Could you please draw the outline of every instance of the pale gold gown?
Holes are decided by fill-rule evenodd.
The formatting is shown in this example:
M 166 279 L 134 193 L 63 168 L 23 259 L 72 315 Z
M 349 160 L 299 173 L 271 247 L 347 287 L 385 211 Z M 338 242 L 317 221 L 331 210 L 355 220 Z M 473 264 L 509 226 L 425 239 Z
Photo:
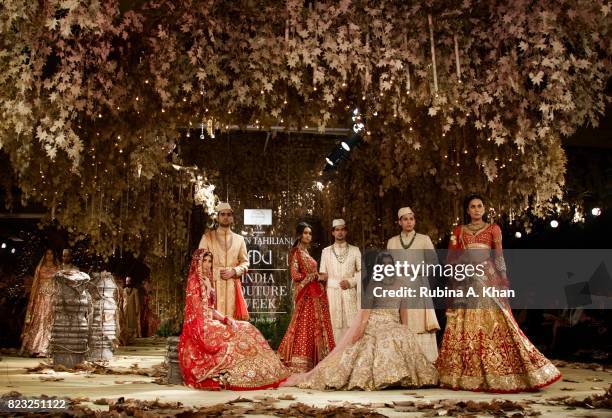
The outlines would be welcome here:
M 357 342 L 335 350 L 314 369 L 307 374 L 295 376 L 290 385 L 296 385 L 301 388 L 308 388 L 322 390 L 379 390 L 388 387 L 419 387 L 436 385 L 438 381 L 437 369 L 425 356 L 412 331 L 400 322 L 399 309 L 372 309 L 364 334 Z M 354 326 L 352 326 L 346 337 L 349 338 Z
M 48 267 L 40 265 L 36 270 L 34 279 L 31 290 L 22 337 L 22 344 L 21 353 L 30 355 L 35 354 L 47 356 L 51 334 L 51 330 L 53 325 L 54 299 L 55 290 L 54 275 L 59 269 L 55 266 Z

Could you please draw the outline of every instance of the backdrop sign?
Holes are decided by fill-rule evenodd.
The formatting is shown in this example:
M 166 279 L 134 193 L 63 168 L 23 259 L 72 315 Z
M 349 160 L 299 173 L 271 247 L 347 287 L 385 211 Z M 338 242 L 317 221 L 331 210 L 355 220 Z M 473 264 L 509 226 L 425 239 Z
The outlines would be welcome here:
M 272 225 L 272 209 L 244 209 L 244 225 Z
M 291 237 L 267 236 L 259 236 L 245 236 L 250 264 L 249 270 L 242 278 L 245 299 L 250 313 L 256 316 L 265 316 L 269 317 L 286 313 L 290 294 L 290 280 L 287 259 L 292 242 Z

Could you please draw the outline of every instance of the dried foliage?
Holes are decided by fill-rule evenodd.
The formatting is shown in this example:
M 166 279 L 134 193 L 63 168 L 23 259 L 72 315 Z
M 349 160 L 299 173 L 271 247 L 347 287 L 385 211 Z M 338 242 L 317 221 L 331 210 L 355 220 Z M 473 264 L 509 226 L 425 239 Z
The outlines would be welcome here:
M 182 161 L 174 152 L 181 128 L 202 126 L 224 130 L 231 125 L 325 127 L 343 125 L 351 109 L 358 106 L 366 113 L 367 147 L 355 153 L 348 175 L 331 187 L 328 212 L 344 211 L 359 222 L 368 241 L 381 241 L 369 228 L 378 224 L 377 198 L 396 206 L 398 198 L 409 203 L 427 219 L 422 227 L 433 236 L 442 235 L 457 218 L 457 198 L 469 190 L 483 190 L 497 209 L 518 212 L 530 204 L 538 214 L 546 210 L 550 199 L 561 196 L 566 162 L 560 139 L 585 123 L 596 125 L 606 103 L 604 88 L 610 74 L 610 4 L 601 0 L 491 1 L 476 5 L 469 1 L 386 2 L 349 0 L 316 2 L 310 7 L 297 0 L 278 2 L 247 0 L 231 2 L 158 0 L 141 2 L 54 0 L 43 2 L 8 0 L 0 10 L 0 146 L 8 156 L 15 181 L 22 192 L 22 199 L 42 202 L 62 225 L 90 236 L 98 252 L 107 255 L 119 249 L 170 257 L 185 253 L 196 173 L 170 166 Z

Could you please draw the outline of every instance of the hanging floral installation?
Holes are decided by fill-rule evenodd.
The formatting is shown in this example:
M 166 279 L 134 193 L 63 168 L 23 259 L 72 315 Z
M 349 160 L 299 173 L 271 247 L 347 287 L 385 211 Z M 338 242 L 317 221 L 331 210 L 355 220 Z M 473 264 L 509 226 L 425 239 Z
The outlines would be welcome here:
M 209 208 L 215 200 L 206 167 L 186 169 L 176 147 L 189 128 L 205 130 L 207 139 L 219 132 L 249 125 L 265 130 L 271 126 L 283 126 L 287 129 L 345 127 L 352 108 L 363 110 L 366 125 L 365 146 L 356 152 L 336 180 L 324 190 L 331 198 L 325 211 L 359 219 L 363 233 L 368 237 L 401 201 L 410 203 L 423 218 L 426 231 L 441 237 L 460 214 L 456 201 L 470 190 L 484 191 L 498 210 L 519 212 L 528 207 L 543 214 L 563 192 L 565 159 L 560 139 L 584 124 L 596 125 L 606 105 L 605 86 L 610 76 L 610 3 L 598 0 L 456 2 L 314 1 L 148 1 L 6 0 L 0 10 L 0 147 L 6 153 L 23 200 L 41 201 L 60 224 L 90 238 L 101 255 L 126 250 L 163 256 L 187 251 L 189 218 L 195 197 Z

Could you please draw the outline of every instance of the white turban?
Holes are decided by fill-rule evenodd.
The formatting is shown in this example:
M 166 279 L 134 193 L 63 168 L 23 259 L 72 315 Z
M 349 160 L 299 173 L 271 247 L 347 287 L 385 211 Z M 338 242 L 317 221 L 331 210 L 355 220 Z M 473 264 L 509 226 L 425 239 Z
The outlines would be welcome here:
M 219 202 L 215 208 L 216 212 L 218 213 L 224 210 L 228 210 L 232 212 L 233 212 L 233 210 L 229 204 L 230 203 L 224 202 Z
M 398 210 L 398 219 L 401 219 L 402 216 L 410 214 L 414 215 L 414 214 L 410 207 L 403 207 Z
M 340 227 L 341 226 L 345 226 L 346 224 L 344 220 L 345 219 L 334 219 L 332 222 L 332 228 Z

